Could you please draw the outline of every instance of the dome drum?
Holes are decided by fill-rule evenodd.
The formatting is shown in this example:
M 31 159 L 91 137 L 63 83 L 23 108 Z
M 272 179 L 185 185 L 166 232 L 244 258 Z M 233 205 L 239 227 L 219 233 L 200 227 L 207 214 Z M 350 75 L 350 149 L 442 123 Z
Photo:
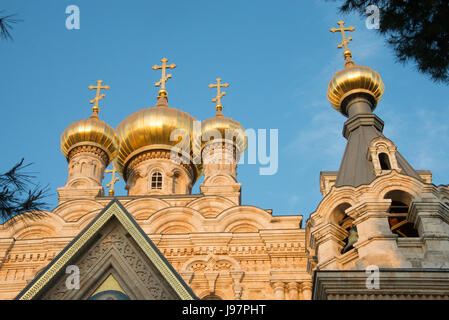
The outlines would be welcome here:
M 196 165 L 196 167 L 191 161 L 191 155 L 185 153 L 180 151 L 179 153 L 173 154 L 174 151 L 172 146 L 164 145 L 154 145 L 140 148 L 131 153 L 124 161 L 125 165 L 123 168 L 122 176 L 124 177 L 125 181 L 129 178 L 131 172 L 141 163 L 148 160 L 155 159 L 164 159 L 169 160 L 174 163 L 179 165 L 189 172 L 192 177 L 192 181 L 196 181 L 201 174 L 200 166 Z
M 110 163 L 110 159 L 108 154 L 105 152 L 101 146 L 95 143 L 91 143 L 87 142 L 89 143 L 79 143 L 71 147 L 68 153 L 67 159 L 71 159 L 80 154 L 85 153 L 89 153 L 94 154 L 98 157 L 97 158 L 101 159 L 104 164 L 104 166 L 106 166 Z
M 236 148 L 237 162 L 240 155 L 246 150 L 247 146 L 247 139 L 246 134 L 242 126 L 236 121 L 230 118 L 216 116 L 213 118 L 202 121 L 202 151 L 205 146 L 211 143 L 216 143 L 220 142 L 224 144 L 231 144 Z

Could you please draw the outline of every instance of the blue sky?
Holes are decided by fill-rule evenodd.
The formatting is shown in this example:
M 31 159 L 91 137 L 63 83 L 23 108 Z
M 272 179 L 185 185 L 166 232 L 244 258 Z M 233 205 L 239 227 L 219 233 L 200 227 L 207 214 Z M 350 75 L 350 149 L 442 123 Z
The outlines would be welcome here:
M 340 15 L 337 10 L 337 2 L 320 0 L 306 1 L 277 0 L 177 1 L 157 1 L 49 0 L 41 1 L 3 0 L 1 7 L 9 13 L 17 13 L 23 21 L 16 25 L 13 30 L 14 42 L 0 41 L 1 78 L 0 83 L 1 124 L 0 133 L 3 155 L 0 159 L 0 170 L 5 171 L 23 157 L 34 164 L 33 168 L 42 184 L 49 184 L 52 193 L 49 201 L 52 208 L 57 205 L 56 188 L 64 185 L 67 177 L 67 163 L 60 151 L 60 135 L 69 124 L 91 114 L 90 100 L 94 93 L 86 88 L 100 78 L 111 87 L 101 103 L 100 118 L 114 127 L 129 114 L 155 104 L 157 91 L 154 85 L 161 75 L 150 68 L 164 56 L 177 65 L 167 86 L 170 106 L 182 109 L 201 121 L 214 115 L 214 104 L 210 102 L 215 92 L 206 86 L 218 77 L 231 84 L 223 101 L 225 115 L 237 120 L 246 128 L 279 130 L 279 170 L 274 176 L 259 176 L 260 164 L 240 165 L 237 176 L 242 185 L 242 203 L 273 209 L 273 214 L 302 214 L 305 218 L 314 210 L 321 199 L 319 188 L 319 171 L 338 169 L 345 145 L 341 132 L 345 118 L 332 108 L 326 98 L 327 85 L 333 74 L 343 67 L 342 51 L 336 47 L 342 38 L 328 31 L 341 18 L 356 27 L 350 47 L 357 64 L 370 66 L 380 73 L 386 85 L 385 95 L 375 112 L 385 121 L 384 134 L 396 143 L 398 149 L 416 169 L 432 170 L 435 185 L 449 182 L 449 113 L 448 86 L 434 83 L 426 76 L 417 72 L 413 64 L 404 65 L 397 63 L 392 51 L 375 31 L 365 28 L 365 19 L 355 15 Z M 81 30 L 66 30 L 66 7 L 73 4 L 81 9 Z M 117 186 L 116 194 L 125 195 L 122 182 Z

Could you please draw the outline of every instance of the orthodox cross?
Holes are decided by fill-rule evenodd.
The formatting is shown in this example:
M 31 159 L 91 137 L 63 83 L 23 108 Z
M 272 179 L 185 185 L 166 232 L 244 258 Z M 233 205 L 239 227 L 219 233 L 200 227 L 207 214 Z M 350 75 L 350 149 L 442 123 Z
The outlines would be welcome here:
M 111 170 L 105 170 L 105 173 L 112 173 L 111 180 L 111 182 L 105 187 L 110 188 L 108 192 L 109 196 L 114 196 L 114 187 L 115 183 L 119 180 L 119 177 L 115 177 L 116 172 L 116 168 L 114 164 L 113 162 L 113 169 Z
M 217 88 L 217 95 L 213 100 L 212 98 L 212 102 L 217 102 L 216 108 L 217 112 L 217 114 L 221 114 L 222 109 L 221 98 L 226 95 L 226 92 L 221 92 L 221 88 L 223 87 L 225 88 L 229 87 L 229 84 L 227 83 L 221 83 L 221 79 L 219 78 L 216 79 L 217 83 L 215 84 L 209 84 L 209 88 Z
M 162 76 L 160 80 L 154 85 L 157 87 L 162 87 L 159 91 L 159 97 L 163 96 L 167 96 L 167 92 L 165 87 L 166 81 L 172 77 L 171 73 L 166 75 L 166 69 L 172 69 L 176 68 L 176 65 L 174 64 L 167 65 L 168 59 L 164 58 L 162 60 L 161 58 L 162 65 L 158 66 L 159 65 L 155 65 L 151 68 L 154 70 L 162 69 Z
M 353 26 L 344 28 L 344 21 L 341 20 L 337 22 L 340 26 L 340 28 L 332 28 L 329 30 L 333 33 L 337 32 L 341 32 L 342 38 L 342 42 L 336 46 L 339 48 L 345 47 L 345 51 L 349 51 L 347 45 L 351 40 L 352 42 L 352 37 L 350 37 L 346 38 L 345 30 L 351 32 L 355 30 L 355 29 Z
M 111 88 L 107 85 L 104 86 L 100 85 L 104 82 L 102 80 L 98 80 L 97 82 L 97 86 L 91 86 L 87 87 L 91 90 L 97 89 L 96 97 L 92 100 L 91 99 L 90 104 L 95 104 L 92 109 L 92 110 L 94 114 L 98 114 L 99 110 L 99 108 L 98 104 L 101 99 L 105 97 L 104 93 L 100 95 L 100 90 L 102 89 L 107 90 Z

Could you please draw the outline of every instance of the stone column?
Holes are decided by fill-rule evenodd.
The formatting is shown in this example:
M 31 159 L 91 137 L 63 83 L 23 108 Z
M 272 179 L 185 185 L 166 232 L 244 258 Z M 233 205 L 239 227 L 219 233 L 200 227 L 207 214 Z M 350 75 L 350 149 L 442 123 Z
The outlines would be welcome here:
M 446 222 L 449 215 L 449 208 L 438 199 L 434 198 L 426 198 L 419 201 L 413 201 L 409 213 L 408 220 L 414 223 L 419 231 L 419 234 L 423 240 L 425 252 L 424 257 L 423 267 L 428 267 L 439 268 L 449 266 L 449 242 L 448 238 L 449 232 L 449 224 Z
M 273 286 L 275 295 L 275 299 L 278 300 L 285 300 L 285 283 L 283 282 L 276 282 L 272 284 L 274 285 Z
M 287 287 L 289 295 L 289 300 L 298 300 L 299 298 L 298 286 L 297 282 L 291 282 L 289 283 L 288 283 Z
M 339 269 L 338 262 L 334 259 L 341 254 L 340 252 L 344 245 L 343 239 L 347 236 L 347 232 L 338 226 L 331 223 L 326 224 L 316 228 L 312 231 L 312 235 L 315 239 L 317 256 L 318 262 L 318 266 L 327 269 Z
M 300 287 L 301 291 L 301 295 L 303 300 L 311 300 L 312 298 L 312 286 L 313 288 L 312 282 L 302 282 Z

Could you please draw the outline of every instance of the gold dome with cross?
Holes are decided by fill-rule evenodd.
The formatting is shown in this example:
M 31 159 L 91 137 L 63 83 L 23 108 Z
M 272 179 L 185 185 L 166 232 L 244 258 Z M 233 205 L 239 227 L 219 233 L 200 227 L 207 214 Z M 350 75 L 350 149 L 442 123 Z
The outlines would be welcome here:
M 61 136 L 61 150 L 67 160 L 71 151 L 78 146 L 85 145 L 89 145 L 97 147 L 105 151 L 108 156 L 110 162 L 116 157 L 118 149 L 118 141 L 116 133 L 114 129 L 103 121 L 100 120 L 98 115 L 99 111 L 99 101 L 106 95 L 100 94 L 100 90 L 108 90 L 110 87 L 106 85 L 102 86 L 103 80 L 97 80 L 97 86 L 89 86 L 89 89 L 96 90 L 96 97 L 89 102 L 94 104 L 90 118 L 77 121 L 68 126 Z
M 201 164 L 195 158 L 193 144 L 193 137 L 194 123 L 196 119 L 184 111 L 174 108 L 168 107 L 168 93 L 166 87 L 166 82 L 173 76 L 170 74 L 166 75 L 166 69 L 173 69 L 177 66 L 174 64 L 167 64 L 168 59 L 163 58 L 160 66 L 156 65 L 151 68 L 154 70 L 161 70 L 162 74 L 161 79 L 154 85 L 160 88 L 155 106 L 139 110 L 125 118 L 117 127 L 116 131 L 120 142 L 120 146 L 116 162 L 118 172 L 126 179 L 126 167 L 132 159 L 143 152 L 151 150 L 162 150 L 171 151 L 175 146 L 189 153 L 183 155 L 190 160 L 196 169 L 195 174 L 195 180 L 201 175 Z
M 221 103 L 221 98 L 226 95 L 226 92 L 222 92 L 220 88 L 225 88 L 229 87 L 229 83 L 221 83 L 221 78 L 217 78 L 215 84 L 210 84 L 209 88 L 217 88 L 217 96 L 211 101 L 216 103 L 216 115 L 212 118 L 202 121 L 202 141 L 203 147 L 209 140 L 216 139 L 217 134 L 221 139 L 226 140 L 232 139 L 232 142 L 238 150 L 238 154 L 243 153 L 247 147 L 247 138 L 244 130 L 240 123 L 230 118 L 224 117 L 222 111 L 223 107 Z
M 338 46 L 338 48 L 344 48 L 343 54 L 345 61 L 345 67 L 336 73 L 330 81 L 327 92 L 327 97 L 333 108 L 334 108 L 346 116 L 347 116 L 347 112 L 344 107 L 344 101 L 347 97 L 356 93 L 360 93 L 366 95 L 372 100 L 374 109 L 384 93 L 385 88 L 384 84 L 379 74 L 374 70 L 366 66 L 360 66 L 355 64 L 352 59 L 352 53 L 348 48 L 348 44 L 352 39 L 352 37 L 346 37 L 345 31 L 351 32 L 356 29 L 353 27 L 344 27 L 344 21 L 338 21 L 340 28 L 331 28 L 330 32 L 341 32 L 342 37 L 342 41 Z

